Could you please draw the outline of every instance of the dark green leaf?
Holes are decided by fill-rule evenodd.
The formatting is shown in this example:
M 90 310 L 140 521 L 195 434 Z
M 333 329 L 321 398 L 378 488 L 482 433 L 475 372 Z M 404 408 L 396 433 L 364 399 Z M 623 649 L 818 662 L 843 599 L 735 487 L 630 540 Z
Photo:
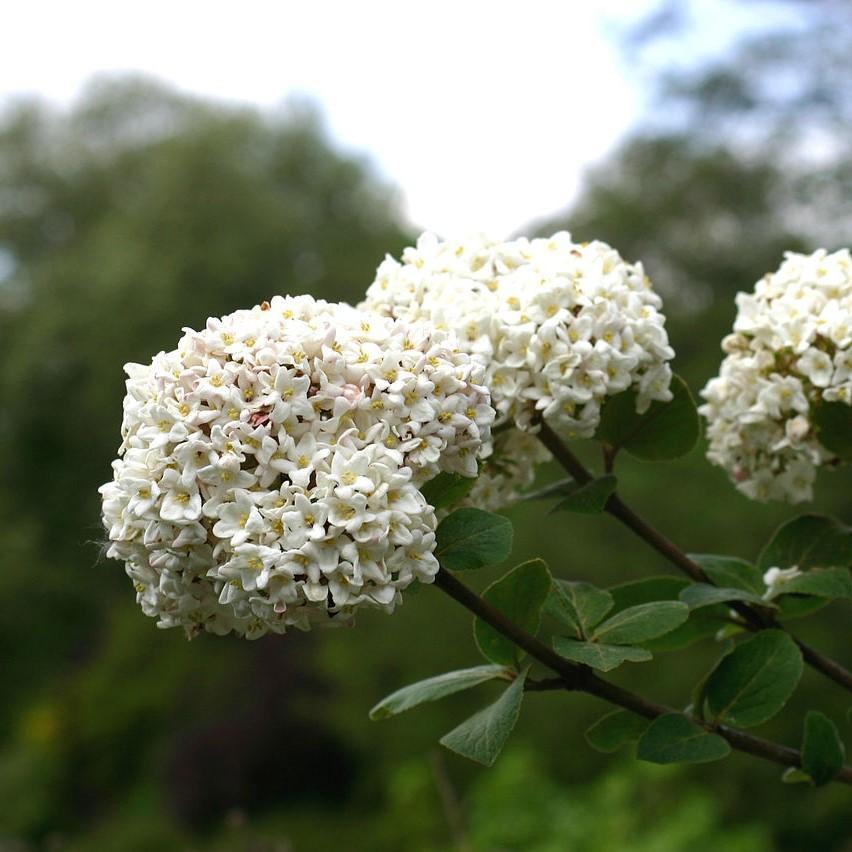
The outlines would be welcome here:
M 559 621 L 572 627 L 582 636 L 587 636 L 596 625 L 600 622 L 613 606 L 613 600 L 609 593 L 584 582 L 573 582 L 562 580 L 555 580 L 545 605 L 545 612 Z
M 810 777 L 817 786 L 822 786 L 832 780 L 844 765 L 845 749 L 835 725 L 828 717 L 817 711 L 810 711 L 806 714 L 802 750 L 802 768 Z
M 730 638 L 726 638 L 720 642 L 721 650 L 721 655 L 710 670 L 704 675 L 692 689 L 691 693 L 692 711 L 693 715 L 703 720 L 706 716 L 705 710 L 706 700 L 706 689 L 709 678 L 722 660 L 736 648 L 734 640 Z
M 761 595 L 765 589 L 762 579 L 762 572 L 746 561 L 740 558 L 710 554 L 690 554 L 690 558 L 702 568 L 713 584 L 722 587 L 739 589 Z
M 616 476 L 606 475 L 595 479 L 583 485 L 576 484 L 558 504 L 554 507 L 553 511 L 567 510 L 579 513 L 594 514 L 602 512 L 609 498 L 616 488 L 617 484 Z
M 801 570 L 815 567 L 824 568 L 841 566 L 852 567 L 852 529 L 827 516 L 813 515 L 803 515 L 782 525 L 775 533 L 762 552 L 758 561 L 758 568 L 763 572 L 773 567 L 785 569 L 796 566 Z
M 791 594 L 807 595 L 830 599 L 852 597 L 852 575 L 847 567 L 836 567 L 823 569 L 814 568 L 804 572 L 800 575 L 785 581 L 779 585 L 775 596 Z
M 524 682 L 527 674 L 524 670 L 504 692 L 497 701 L 483 709 L 441 738 L 440 743 L 449 749 L 463 756 L 487 766 L 492 765 L 502 749 L 518 718 L 524 693 Z
M 663 600 L 678 600 L 680 591 L 688 585 L 688 581 L 673 576 L 662 575 L 628 582 L 613 587 L 609 590 L 614 602 L 614 611 L 618 612 L 631 606 Z
M 639 741 L 637 749 L 637 757 L 642 760 L 658 763 L 703 763 L 723 758 L 730 753 L 730 746 L 721 736 L 707 732 L 680 713 L 671 713 L 659 717 L 653 721 Z
M 506 559 L 511 551 L 513 531 L 509 520 L 501 516 L 473 508 L 462 508 L 455 511 L 444 519 L 437 528 L 437 545 L 435 554 L 442 566 L 451 570 L 464 570 L 477 568 L 498 563 Z
M 819 431 L 819 440 L 829 451 L 846 461 L 852 460 L 852 406 L 842 402 L 822 402 L 814 414 L 814 422 Z
M 652 659 L 652 654 L 645 649 L 624 645 L 610 645 L 593 642 L 585 642 L 563 637 L 555 637 L 553 641 L 553 647 L 560 655 L 575 662 L 585 664 L 604 672 L 612 670 L 625 662 L 643 662 Z
M 682 379 L 674 375 L 671 386 L 674 398 L 668 403 L 653 402 L 646 412 L 640 415 L 636 411 L 636 393 L 632 389 L 608 398 L 602 408 L 600 424 L 595 437 L 599 440 L 607 443 L 617 450 L 623 448 L 638 458 L 649 461 L 673 459 L 684 455 L 695 447 L 700 431 L 698 415 L 691 393 Z
M 708 679 L 705 691 L 708 709 L 714 720 L 745 728 L 757 725 L 769 719 L 780 711 L 796 687 L 802 672 L 802 656 L 794 641 L 785 632 L 778 630 L 764 630 L 741 643 L 718 664 Z
M 741 601 L 758 604 L 762 606 L 772 606 L 760 596 L 744 590 L 732 588 L 723 588 L 703 583 L 694 583 L 683 589 L 680 594 L 680 600 L 688 605 L 691 610 L 730 601 Z
M 421 487 L 421 492 L 428 503 L 436 509 L 452 506 L 464 498 L 476 482 L 476 477 L 464 477 L 460 475 L 446 472 L 441 472 Z
M 463 690 L 469 689 L 486 681 L 507 676 L 507 668 L 497 665 L 485 665 L 447 673 L 407 686 L 389 695 L 372 708 L 369 715 L 372 720 L 385 719 L 415 707 L 422 703 L 436 700 Z
M 535 634 L 538 629 L 541 610 L 550 590 L 552 581 L 546 564 L 541 559 L 534 559 L 520 564 L 486 589 L 482 596 L 513 622 L 531 634 Z M 476 643 L 485 657 L 497 664 L 512 665 L 518 652 L 517 645 L 477 617 L 474 622 L 474 632 Z
M 666 651 L 686 647 L 702 639 L 715 635 L 723 625 L 728 613 L 727 607 L 721 605 L 702 609 L 698 612 L 691 612 L 687 621 L 676 629 L 660 637 L 642 642 L 642 646 L 652 651 Z M 623 584 L 609 589 L 615 603 L 614 610 L 618 612 L 630 606 L 661 600 L 678 600 L 680 592 L 689 585 L 688 581 L 668 576 L 659 576 Z
M 649 721 L 626 710 L 617 710 L 604 716 L 595 723 L 585 732 L 585 736 L 590 745 L 600 752 L 609 753 L 615 752 L 625 744 L 638 740 L 649 726 Z
M 812 614 L 825 606 L 829 603 L 829 599 L 811 596 L 781 595 L 772 602 L 778 607 L 776 618 L 782 621 L 792 620 L 805 617 Z
M 658 601 L 639 605 L 623 610 L 596 627 L 594 638 L 597 641 L 605 640 L 608 644 L 631 644 L 641 642 L 661 636 L 675 629 L 685 622 L 689 615 L 689 609 L 684 603 L 673 601 Z

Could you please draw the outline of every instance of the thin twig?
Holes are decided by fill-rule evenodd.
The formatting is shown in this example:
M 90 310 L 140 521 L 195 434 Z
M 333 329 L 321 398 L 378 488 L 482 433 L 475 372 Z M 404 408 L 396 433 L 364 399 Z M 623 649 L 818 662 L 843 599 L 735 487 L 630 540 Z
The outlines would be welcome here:
M 649 719 L 679 711 L 650 701 L 600 678 L 587 667 L 574 664 L 559 655 L 546 645 L 513 622 L 491 604 L 476 594 L 451 573 L 441 567 L 435 579 L 435 585 L 467 609 L 517 645 L 533 658 L 556 673 L 562 689 L 586 692 Z M 733 748 L 785 766 L 801 766 L 801 756 L 798 751 L 723 725 L 713 725 L 697 718 L 690 717 L 697 724 L 722 736 Z M 852 767 L 846 766 L 833 779 L 852 786 Z M 533 681 L 540 689 L 555 688 L 541 684 L 553 684 L 553 681 Z
M 650 525 L 629 507 L 616 492 L 609 497 L 605 507 L 606 511 L 619 520 L 670 562 L 695 581 L 714 585 L 701 567 L 664 535 Z M 566 471 L 581 485 L 590 481 L 595 477 L 568 448 L 546 423 L 542 421 L 538 435 L 541 441 Z M 852 673 L 840 664 L 817 651 L 787 631 L 799 648 L 805 662 L 848 690 L 852 692 Z M 752 606 L 739 601 L 733 601 L 729 604 L 745 622 L 748 629 L 757 630 L 772 628 L 787 630 L 774 619 L 769 610 Z

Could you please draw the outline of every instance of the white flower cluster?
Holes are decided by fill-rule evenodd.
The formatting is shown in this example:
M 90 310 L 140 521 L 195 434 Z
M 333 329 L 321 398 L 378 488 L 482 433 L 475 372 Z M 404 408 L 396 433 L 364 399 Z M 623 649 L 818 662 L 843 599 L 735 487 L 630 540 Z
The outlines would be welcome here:
M 463 349 L 484 363 L 499 424 L 511 424 L 523 431 L 534 430 L 536 417 L 542 417 L 566 439 L 591 437 L 599 423 L 600 409 L 606 397 L 634 387 L 642 411 L 654 400 L 671 400 L 669 360 L 675 355 L 668 342 L 660 300 L 640 264 L 627 264 L 614 249 L 602 242 L 576 243 L 563 231 L 548 239 L 490 241 L 484 238 L 444 242 L 427 233 L 403 253 L 401 263 L 389 256 L 380 266 L 363 306 L 387 316 L 410 320 L 424 319 L 456 333 Z M 500 454 L 496 453 L 484 471 L 482 486 L 497 498 L 490 505 L 506 505 L 531 475 L 531 464 L 547 457 L 537 450 L 524 472 L 516 459 L 509 460 L 513 475 L 493 471 Z M 509 444 L 530 448 L 532 442 L 515 437 Z
M 412 580 L 431 581 L 438 568 L 434 553 L 436 519 L 418 487 L 440 470 L 476 476 L 478 453 L 487 452 L 494 412 L 482 382 L 484 368 L 458 350 L 453 337 L 428 325 L 366 315 L 350 307 L 304 297 L 282 298 L 208 322 L 204 331 L 186 330 L 175 351 L 158 354 L 149 366 L 129 364 L 120 456 L 113 464 L 114 480 L 101 487 L 104 521 L 110 537 L 109 556 L 124 560 L 143 610 L 164 627 L 183 626 L 191 636 L 201 630 L 258 637 L 268 631 L 283 632 L 286 627 L 346 622 L 359 605 L 391 610 Z
M 852 404 L 852 259 L 847 249 L 830 254 L 822 249 L 810 255 L 788 253 L 780 268 L 757 283 L 753 294 L 738 293 L 734 332 L 722 341 L 725 353 L 719 376 L 709 381 L 701 394 L 707 402 L 698 409 L 708 420 L 709 459 L 726 470 L 739 490 L 752 499 L 798 502 L 811 499 L 817 468 L 834 457 L 820 442 L 813 423 L 813 410 L 825 401 Z

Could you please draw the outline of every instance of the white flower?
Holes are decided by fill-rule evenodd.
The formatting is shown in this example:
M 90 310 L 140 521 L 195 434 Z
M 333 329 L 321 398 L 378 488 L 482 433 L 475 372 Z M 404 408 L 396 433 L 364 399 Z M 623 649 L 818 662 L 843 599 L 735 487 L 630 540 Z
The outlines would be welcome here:
M 498 414 L 496 424 L 502 428 L 534 432 L 541 417 L 566 438 L 590 437 L 598 426 L 601 406 L 607 397 L 633 387 L 640 412 L 654 400 L 671 400 L 669 360 L 674 356 L 665 331 L 661 304 L 640 264 L 628 264 L 605 242 L 575 243 L 566 232 L 551 238 L 497 242 L 481 238 L 443 243 L 431 234 L 423 234 L 415 246 L 404 251 L 400 262 L 388 257 L 379 267 L 362 307 L 388 316 L 410 320 L 424 319 L 455 332 L 461 348 L 486 366 L 486 379 Z M 549 458 L 535 443 L 517 438 L 526 455 L 506 460 L 506 470 L 499 471 L 498 451 L 493 455 L 493 475 L 486 470 L 481 487 L 487 490 L 487 504 L 496 507 L 516 499 L 519 486 L 533 477 L 521 468 Z
M 763 581 L 767 589 L 765 596 L 768 599 L 776 595 L 783 590 L 783 586 L 788 582 L 794 578 L 800 576 L 802 572 L 795 566 L 787 569 L 783 569 L 776 567 L 771 567 L 763 574 Z
M 810 255 L 788 253 L 780 268 L 757 283 L 752 294 L 738 293 L 734 333 L 723 340 L 722 347 L 726 354 L 718 377 L 710 380 L 701 393 L 706 401 L 699 410 L 708 420 L 709 459 L 726 469 L 739 490 L 754 499 L 799 502 L 811 499 L 817 468 L 834 457 L 819 441 L 819 431 L 813 423 L 815 409 L 824 403 L 852 403 L 852 259 L 847 248 L 830 254 L 822 249 Z
M 124 561 L 142 609 L 163 627 L 182 626 L 190 636 L 202 630 L 255 637 L 292 626 L 307 629 L 313 624 L 346 624 L 360 605 L 392 610 L 411 581 L 430 582 L 438 568 L 434 557 L 436 516 L 418 488 L 442 470 L 475 476 L 478 458 L 490 452 L 490 427 L 496 415 L 482 381 L 486 369 L 459 348 L 452 334 L 425 323 L 387 318 L 304 297 L 276 297 L 260 306 L 208 321 L 203 331 L 186 330 L 175 351 L 157 354 L 150 365 L 129 365 L 119 458 L 113 463 L 113 480 L 101 487 L 104 523 L 110 539 L 109 555 Z

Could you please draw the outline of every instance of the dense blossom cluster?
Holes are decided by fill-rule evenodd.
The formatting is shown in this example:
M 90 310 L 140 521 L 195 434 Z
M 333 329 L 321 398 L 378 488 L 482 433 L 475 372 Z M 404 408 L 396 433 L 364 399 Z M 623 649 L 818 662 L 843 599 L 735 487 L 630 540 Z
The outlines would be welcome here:
M 599 423 L 600 409 L 607 396 L 634 387 L 642 411 L 654 400 L 670 400 L 671 371 L 668 362 L 674 354 L 668 343 L 660 302 L 640 264 L 627 264 L 614 249 L 602 242 L 576 244 L 565 231 L 548 239 L 520 239 L 504 242 L 476 239 L 444 243 L 427 233 L 403 253 L 401 262 L 389 257 L 380 265 L 363 307 L 388 316 L 410 320 L 423 319 L 456 332 L 462 348 L 487 366 L 487 379 L 500 424 L 510 424 L 523 431 L 534 429 L 536 416 L 542 417 L 565 438 L 591 437 Z M 516 456 L 499 469 L 500 455 L 496 451 L 477 488 L 488 492 L 490 506 L 506 504 L 531 477 L 531 464 L 548 456 L 537 447 L 525 470 Z M 531 449 L 532 442 L 516 435 L 508 443 L 509 449 Z
M 191 636 L 201 630 L 257 636 L 287 627 L 346 622 L 358 606 L 371 605 L 390 611 L 412 580 L 430 581 L 436 572 L 434 514 L 418 487 L 441 470 L 476 476 L 478 454 L 487 453 L 494 412 L 482 383 L 484 368 L 458 349 L 452 336 L 429 325 L 376 316 L 306 297 L 275 297 L 271 302 L 209 321 L 203 331 L 186 330 L 175 351 L 158 354 L 150 365 L 129 364 L 121 443 L 112 481 L 101 487 L 104 520 L 110 539 L 108 555 L 125 561 L 143 610 L 165 627 L 183 626 Z
M 722 341 L 726 354 L 717 377 L 708 382 L 701 394 L 707 402 L 699 409 L 708 421 L 709 459 L 725 469 L 740 490 L 752 499 L 802 501 L 810 499 L 817 468 L 834 457 L 820 442 L 813 412 L 825 402 L 852 404 L 852 258 L 846 249 L 831 254 L 821 249 L 811 255 L 789 253 L 779 269 L 758 282 L 752 294 L 737 294 L 738 311 L 733 332 Z

